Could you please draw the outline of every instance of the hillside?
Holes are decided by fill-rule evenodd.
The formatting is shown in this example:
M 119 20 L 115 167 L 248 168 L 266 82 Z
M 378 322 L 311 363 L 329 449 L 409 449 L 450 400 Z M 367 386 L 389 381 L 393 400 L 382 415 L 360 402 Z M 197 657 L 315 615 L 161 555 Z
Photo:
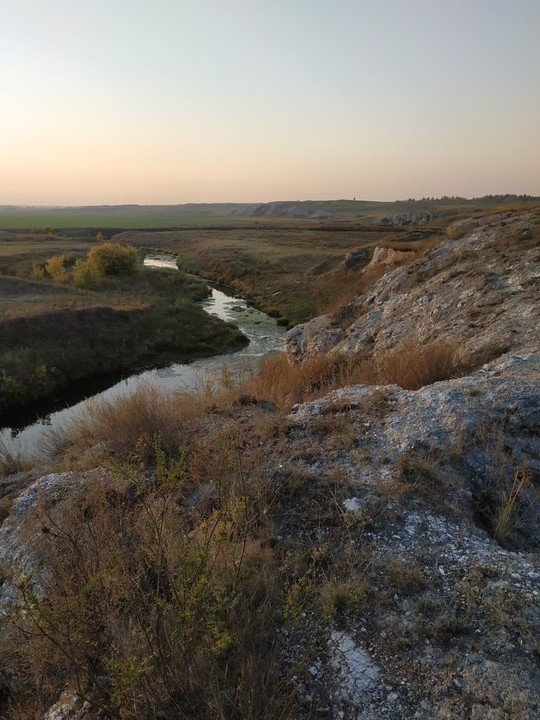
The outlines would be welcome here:
M 493 211 L 498 208 L 522 208 L 539 203 L 539 197 L 507 194 L 473 198 L 449 197 L 400 200 L 388 202 L 361 200 L 341 200 L 279 201 L 259 203 L 191 203 L 172 205 L 140 205 L 136 204 L 68 207 L 28 206 L 0 206 L 0 228 L 9 229 L 54 228 L 89 228 L 96 229 L 131 228 L 146 229 L 185 226 L 201 227 L 257 225 L 280 222 L 362 222 L 395 225 L 422 225 L 428 222 L 450 219 L 479 212 Z
M 3 644 L 0 689 L 8 720 L 104 720 L 108 718 L 156 718 L 327 720 L 534 720 L 540 716 L 539 626 L 540 620 L 540 499 L 540 366 L 539 343 L 540 212 L 533 210 L 477 218 L 451 226 L 442 241 L 413 254 L 380 247 L 358 263 L 359 289 L 343 306 L 288 331 L 286 356 L 268 359 L 255 377 L 222 377 L 222 388 L 206 388 L 199 397 L 161 395 L 148 388 L 120 405 L 95 405 L 85 421 L 50 440 L 50 455 L 33 467 L 13 467 L 4 471 L 0 536 L 0 634 Z M 350 256 L 331 272 L 350 271 L 356 262 Z

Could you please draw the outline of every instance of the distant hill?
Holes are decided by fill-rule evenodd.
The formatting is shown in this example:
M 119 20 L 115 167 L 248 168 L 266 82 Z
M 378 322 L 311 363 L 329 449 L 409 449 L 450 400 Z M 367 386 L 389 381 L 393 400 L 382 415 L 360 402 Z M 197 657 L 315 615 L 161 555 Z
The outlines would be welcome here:
M 346 200 L 278 201 L 263 203 L 194 203 L 171 205 L 139 205 L 135 204 L 61 207 L 45 206 L 20 206 L 6 205 L 0 206 L 0 228 L 8 229 L 79 228 L 160 228 L 195 225 L 244 224 L 253 222 L 285 220 L 326 221 L 395 224 L 422 224 L 461 215 L 501 208 L 518 207 L 540 204 L 540 197 L 507 194 L 503 195 L 490 195 L 479 198 L 445 197 L 401 200 L 390 202 L 383 202 L 360 200 Z

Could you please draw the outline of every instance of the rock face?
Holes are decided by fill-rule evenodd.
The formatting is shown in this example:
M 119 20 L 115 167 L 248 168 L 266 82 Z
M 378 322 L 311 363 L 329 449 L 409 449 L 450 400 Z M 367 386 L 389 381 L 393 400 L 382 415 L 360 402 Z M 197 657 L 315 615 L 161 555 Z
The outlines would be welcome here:
M 340 557 L 368 552 L 360 577 L 370 576 L 370 597 L 360 609 L 347 614 L 325 639 L 310 626 L 305 631 L 325 647 L 312 662 L 318 672 L 309 684 L 309 696 L 331 694 L 331 718 L 453 719 L 532 720 L 540 714 L 540 676 L 533 637 L 540 622 L 540 507 L 533 479 L 540 476 L 540 357 L 532 353 L 501 360 L 470 376 L 433 384 L 412 392 L 394 386 L 350 386 L 336 390 L 321 399 L 296 406 L 289 417 L 291 428 L 288 438 L 291 459 L 300 457 L 303 471 L 321 484 L 346 477 L 347 494 L 340 496 L 346 534 L 306 518 L 283 539 L 291 543 L 299 532 L 316 537 L 315 547 L 328 546 Z M 530 469 L 527 484 L 519 493 L 519 506 L 510 526 L 496 534 L 497 521 L 510 497 L 505 482 L 519 466 Z
M 344 333 L 342 329 L 333 319 L 328 316 L 320 316 L 303 325 L 296 326 L 289 331 L 287 335 L 287 351 L 292 358 L 300 360 L 306 357 L 326 353 L 335 347 L 344 337 Z
M 86 701 L 82 701 L 76 694 L 66 690 L 62 695 L 59 701 L 45 713 L 43 720 L 91 720 L 96 718 L 96 714 L 92 712 L 90 704 Z
M 394 225 L 398 226 L 409 225 L 422 225 L 432 221 L 436 214 L 425 212 L 423 213 L 401 213 L 391 217 L 386 216 L 379 219 L 379 225 L 388 226 Z
M 399 265 L 412 260 L 416 257 L 416 253 L 411 250 L 396 250 L 391 248 L 381 247 L 375 247 L 370 263 L 365 268 L 366 272 L 374 267 L 381 266 L 387 266 L 389 267 Z
M 540 624 L 540 506 L 537 489 L 540 475 L 539 249 L 533 240 L 533 216 L 508 214 L 467 224 L 453 232 L 458 235 L 406 266 L 391 270 L 351 304 L 358 317 L 345 328 L 326 316 L 289 331 L 286 347 L 292 362 L 315 356 L 320 352 L 356 353 L 377 358 L 413 334 L 420 343 L 442 337 L 458 343 L 465 358 L 490 354 L 493 359 L 470 374 L 408 391 L 396 385 L 342 387 L 319 399 L 295 406 L 289 417 L 290 458 L 303 457 L 302 468 L 314 478 L 347 477 L 348 492 L 339 500 L 349 528 L 347 541 L 338 539 L 330 527 L 312 529 L 319 545 L 331 545 L 336 553 L 368 547 L 373 597 L 385 596 L 383 604 L 373 598 L 362 610 L 350 613 L 320 644 L 327 647 L 312 663 L 320 669 L 309 685 L 309 696 L 317 694 L 317 683 L 334 685 L 331 718 L 386 718 L 528 720 L 540 717 L 540 677 L 532 638 Z M 347 648 L 336 657 L 336 641 L 341 636 Z M 503 522 L 514 496 L 511 523 Z
M 540 322 L 538 248 L 520 240 L 520 232 L 526 237 L 532 226 L 532 215 L 515 215 L 497 219 L 490 224 L 483 218 L 483 224 L 462 237 L 445 242 L 411 263 L 386 273 L 373 288 L 359 296 L 350 306 L 357 319 L 344 329 L 329 317 L 320 317 L 290 330 L 286 340 L 288 354 L 295 361 L 331 350 L 336 352 L 381 354 L 413 335 L 422 343 L 439 336 L 459 343 L 464 357 L 477 356 L 495 349 L 518 352 L 536 350 L 538 346 L 538 326 Z
M 506 458 L 495 455 L 500 450 L 496 440 L 502 440 L 514 467 L 526 467 L 534 477 L 540 477 L 540 357 L 533 353 L 492 364 L 472 375 L 426 386 L 416 391 L 408 391 L 396 386 L 351 386 L 339 389 L 318 400 L 296 406 L 289 420 L 306 426 L 332 413 L 345 413 L 370 456 L 359 465 L 344 458 L 351 482 L 367 492 L 409 471 L 403 467 L 404 459 L 413 458 L 421 475 L 423 462 L 425 472 L 452 478 L 447 496 L 451 506 L 464 497 L 472 519 L 474 512 L 473 497 L 479 497 L 485 489 L 486 475 L 499 469 Z M 530 499 L 505 542 L 515 547 L 540 548 L 540 507 Z M 457 477 L 461 478 L 459 487 L 454 483 Z M 497 488 L 493 488 L 495 504 Z
M 87 473 L 77 473 L 73 472 L 55 473 L 41 477 L 24 490 L 15 501 L 9 515 L 0 527 L 0 580 L 4 581 L 0 588 L 0 602 L 11 598 L 14 585 L 31 575 L 33 583 L 38 586 L 41 572 L 38 549 L 40 536 L 49 530 L 50 521 L 62 516 L 63 505 L 64 501 L 79 496 L 83 497 L 88 485 L 106 481 L 106 474 L 100 470 Z

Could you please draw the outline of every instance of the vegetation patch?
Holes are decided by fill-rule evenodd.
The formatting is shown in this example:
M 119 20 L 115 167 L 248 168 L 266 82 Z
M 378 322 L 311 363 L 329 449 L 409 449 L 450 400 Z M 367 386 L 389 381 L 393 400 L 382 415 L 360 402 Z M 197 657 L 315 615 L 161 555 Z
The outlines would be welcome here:
M 35 266 L 32 280 L 0 277 L 0 288 L 3 292 L 0 320 L 0 413 L 54 397 L 76 383 L 92 377 L 117 376 L 134 369 L 142 369 L 150 365 L 216 354 L 241 347 L 246 342 L 239 330 L 204 312 L 196 303 L 207 297 L 210 291 L 204 282 L 174 270 L 143 268 L 138 250 L 109 243 L 92 247 L 86 259 L 74 260 L 65 255 L 53 256 L 38 268 L 44 272 L 41 280 Z

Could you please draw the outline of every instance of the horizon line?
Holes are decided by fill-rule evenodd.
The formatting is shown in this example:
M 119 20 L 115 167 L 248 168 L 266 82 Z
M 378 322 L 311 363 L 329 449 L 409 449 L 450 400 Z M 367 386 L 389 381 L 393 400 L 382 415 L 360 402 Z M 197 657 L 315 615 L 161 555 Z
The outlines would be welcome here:
M 378 200 L 347 198 L 326 199 L 322 198 L 316 199 L 287 199 L 259 201 L 191 201 L 175 203 L 167 202 L 155 202 L 151 203 L 137 202 L 69 204 L 33 203 L 0 203 L 0 208 L 14 208 L 37 209 L 50 208 L 61 209 L 100 208 L 107 207 L 111 208 L 122 207 L 180 207 L 188 205 L 266 205 L 276 203 L 338 203 L 342 202 L 353 203 L 361 203 L 384 204 L 406 202 L 457 200 L 469 201 L 486 199 L 491 197 L 498 198 L 510 197 L 519 198 L 526 198 L 532 200 L 540 200 L 540 195 L 534 195 L 527 193 L 488 193 L 483 195 L 471 196 L 452 195 L 412 197 L 384 200 Z

